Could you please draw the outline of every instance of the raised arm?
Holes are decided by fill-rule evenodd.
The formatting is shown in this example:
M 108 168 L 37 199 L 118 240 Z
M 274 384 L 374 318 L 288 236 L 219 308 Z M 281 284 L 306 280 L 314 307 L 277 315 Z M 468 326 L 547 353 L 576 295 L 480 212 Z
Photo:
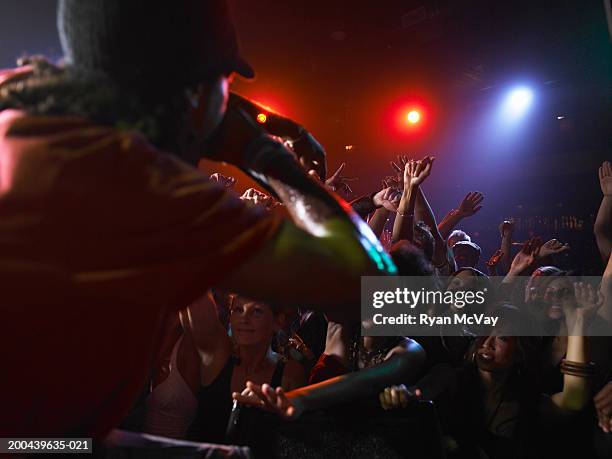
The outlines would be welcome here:
M 378 207 L 371 218 L 368 222 L 369 225 L 372 229 L 376 237 L 380 238 L 390 214 L 396 212 L 400 202 L 402 193 L 391 187 L 385 187 L 373 196 L 373 203 Z
M 504 277 L 499 288 L 499 293 L 500 297 L 508 301 L 511 299 L 513 290 L 516 288 L 516 284 L 521 275 L 535 266 L 537 258 L 537 252 L 538 248 L 541 243 L 541 239 L 534 237 L 524 243 L 520 250 L 515 256 L 507 273 Z
M 393 225 L 393 234 L 392 238 L 394 243 L 401 240 L 412 241 L 414 237 L 414 209 L 416 202 L 417 189 L 419 185 L 427 176 L 431 170 L 431 165 L 429 165 L 429 171 L 426 171 L 421 162 L 415 161 L 409 161 L 404 164 L 403 177 L 403 190 L 399 205 L 397 207 L 397 211 Z
M 349 199 L 352 195 L 353 191 L 350 186 L 349 182 L 353 181 L 358 180 L 358 177 L 354 177 L 346 176 L 342 175 L 343 171 L 347 164 L 343 162 L 335 172 L 329 178 L 324 181 L 326 188 L 337 193 L 345 199 Z
M 206 367 L 210 367 L 219 362 L 224 363 L 231 350 L 231 344 L 227 332 L 220 322 L 216 305 L 211 292 L 209 291 L 204 295 L 193 303 L 186 309 L 180 312 L 181 322 L 187 336 L 196 347 L 202 363 Z
M 434 239 L 434 253 L 432 259 L 433 264 L 437 267 L 444 266 L 448 261 L 446 240 L 443 239 L 438 229 L 433 211 L 427 200 L 421 187 L 417 188 L 417 196 L 415 210 L 415 217 L 416 221 L 423 221 L 430 229 Z
M 413 229 L 415 218 L 414 214 L 416 201 L 420 184 L 429 176 L 434 158 L 427 157 L 421 161 L 409 161 L 405 162 L 403 174 L 403 191 L 397 211 L 393 229 L 393 242 L 404 240 L 413 241 Z
M 599 169 L 599 180 L 603 196 L 596 219 L 594 226 L 594 232 L 598 248 L 603 261 L 608 259 L 612 248 L 612 164 L 606 160 Z
M 584 296 L 584 285 L 575 283 L 575 295 L 566 298 L 563 303 L 568 336 L 567 341 L 567 352 L 560 368 L 563 374 L 563 387 L 562 391 L 553 395 L 552 400 L 556 407 L 564 411 L 578 411 L 584 408 L 589 401 L 591 384 L 594 369 L 591 365 L 586 334 L 586 326 L 589 316 L 596 311 L 596 307 L 577 307 L 574 298 Z
M 430 229 L 434 238 L 434 252 L 432 260 L 435 266 L 444 266 L 447 262 L 447 252 L 446 241 L 441 236 L 438 230 L 434 214 L 419 183 L 413 192 L 416 196 L 413 222 L 423 221 Z M 429 165 L 428 177 L 435 157 L 426 157 L 421 162 Z M 409 159 L 405 156 L 400 156 L 399 159 L 400 164 L 407 164 Z M 398 166 L 394 163 L 391 164 L 398 170 Z
M 583 409 L 589 401 L 590 390 L 591 384 L 590 377 L 577 375 L 570 373 L 565 373 L 563 377 L 563 387 L 562 391 L 557 393 L 552 396 L 552 400 L 556 407 L 564 411 L 578 411 Z M 568 347 L 565 362 L 587 366 L 589 362 L 586 346 L 587 337 L 581 335 L 572 335 L 568 337 Z M 581 318 L 575 322 L 575 328 L 573 333 L 584 333 L 583 328 L 583 319 Z
M 479 192 L 469 192 L 464 198 L 457 209 L 451 210 L 442 220 L 437 227 L 442 239 L 446 240 L 452 231 L 462 219 L 473 215 L 482 208 L 482 202 L 484 199 L 484 195 Z
M 504 270 L 504 272 L 508 272 L 510 270 L 511 262 L 512 237 L 514 229 L 514 221 L 505 221 L 500 224 L 499 228 L 501 239 L 501 245 L 500 249 L 501 253 L 500 263 Z

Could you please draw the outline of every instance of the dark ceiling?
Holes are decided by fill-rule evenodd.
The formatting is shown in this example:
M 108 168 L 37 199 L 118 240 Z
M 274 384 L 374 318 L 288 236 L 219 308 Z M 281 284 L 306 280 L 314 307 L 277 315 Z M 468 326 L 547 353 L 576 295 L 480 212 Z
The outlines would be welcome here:
M 369 192 L 388 171 L 388 160 L 398 153 L 437 154 L 437 176 L 432 178 L 432 194 L 444 210 L 465 190 L 478 189 L 492 193 L 500 183 L 522 183 L 536 174 L 561 177 L 571 174 L 590 174 L 600 158 L 611 156 L 612 92 L 612 47 L 601 0 L 517 0 L 510 2 L 483 0 L 381 0 L 377 1 L 231 0 L 244 54 L 258 72 L 254 82 L 236 81 L 233 88 L 303 122 L 327 148 L 332 169 L 344 160 L 349 163 L 348 171 L 361 176 L 357 191 Z M 43 53 L 58 59 L 61 54 L 55 28 L 55 0 L 3 0 L 0 18 L 0 66 L 10 66 L 22 53 Z M 535 88 L 538 100 L 529 126 L 519 141 L 502 145 L 483 142 L 481 123 L 506 89 L 517 82 L 527 82 Z M 427 106 L 428 118 L 420 135 L 407 136 L 395 135 L 387 129 L 387 113 L 398 101 L 416 97 Z M 356 146 L 349 152 L 343 148 L 348 144 Z M 560 122 L 555 117 L 560 114 L 566 117 Z

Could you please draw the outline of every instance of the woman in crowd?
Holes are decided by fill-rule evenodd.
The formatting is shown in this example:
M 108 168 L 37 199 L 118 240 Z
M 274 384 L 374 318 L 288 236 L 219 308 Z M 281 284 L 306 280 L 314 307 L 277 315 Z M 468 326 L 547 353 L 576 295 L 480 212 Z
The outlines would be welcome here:
M 282 327 L 284 312 L 270 306 L 234 296 L 230 306 L 230 334 L 218 320 L 216 306 L 210 295 L 206 295 L 187 309 L 185 322 L 199 355 L 200 369 L 199 387 L 197 391 L 198 410 L 187 437 L 198 441 L 223 442 L 225 433 L 232 407 L 232 393 L 242 391 L 247 381 L 254 381 L 260 384 L 266 383 L 287 390 L 291 390 L 304 384 L 305 380 L 304 370 L 299 363 L 290 360 L 286 361 L 270 349 L 274 334 Z
M 478 338 L 471 347 L 462 366 L 456 370 L 449 366 L 437 373 L 436 384 L 430 386 L 424 381 L 409 389 L 404 386 L 393 387 L 381 394 L 381 403 L 385 409 L 408 406 L 410 399 L 422 397 L 452 404 L 447 427 L 456 447 L 453 457 L 470 458 L 479 457 L 502 458 L 529 457 L 528 452 L 536 458 L 538 449 L 535 426 L 565 420 L 568 413 L 581 411 L 588 403 L 590 391 L 590 381 L 593 371 L 583 334 L 585 310 L 579 309 L 572 333 L 568 340 L 568 349 L 561 371 L 563 375 L 563 388 L 550 397 L 541 394 L 538 389 L 538 373 L 540 366 L 540 340 L 535 337 L 517 337 L 518 332 L 525 334 L 525 327 L 529 322 L 529 316 L 512 306 L 504 305 L 494 312 L 500 319 L 496 326 L 487 337 Z

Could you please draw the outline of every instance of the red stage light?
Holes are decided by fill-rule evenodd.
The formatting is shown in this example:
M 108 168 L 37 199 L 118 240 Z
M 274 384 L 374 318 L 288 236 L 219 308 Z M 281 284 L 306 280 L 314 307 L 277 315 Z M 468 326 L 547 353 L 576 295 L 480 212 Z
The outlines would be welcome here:
M 266 123 L 267 119 L 267 115 L 263 113 L 259 113 L 256 118 L 257 122 L 258 122 L 261 124 L 262 124 Z
M 410 110 L 412 111 L 409 111 L 406 117 L 407 121 L 411 124 L 415 124 L 419 122 L 421 119 L 421 115 L 419 111 L 415 110 Z

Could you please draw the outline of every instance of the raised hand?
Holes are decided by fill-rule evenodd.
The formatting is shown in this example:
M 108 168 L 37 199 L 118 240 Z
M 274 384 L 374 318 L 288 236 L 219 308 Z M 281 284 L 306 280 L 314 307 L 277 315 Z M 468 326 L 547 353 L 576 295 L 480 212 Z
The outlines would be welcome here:
M 226 188 L 231 188 L 235 185 L 236 181 L 235 177 L 227 176 L 223 175 L 219 173 L 213 173 L 209 178 L 210 180 L 218 182 L 220 184 Z
M 581 315 L 587 317 L 594 313 L 603 305 L 604 299 L 599 289 L 594 289 L 591 284 L 580 282 L 574 282 L 574 289 L 575 299 L 578 307 L 577 312 Z
M 391 247 L 393 244 L 392 236 L 392 232 L 390 230 L 384 229 L 379 239 L 385 250 L 389 251 Z
M 517 253 L 511 264 L 510 271 L 516 274 L 519 274 L 535 264 L 538 256 L 538 250 L 541 244 L 541 239 L 538 237 L 533 237 L 523 244 L 521 251 Z
M 556 239 L 551 239 L 542 245 L 539 249 L 537 255 L 541 258 L 566 251 L 570 249 L 569 245 L 562 243 Z
M 390 188 L 388 187 L 394 188 L 401 191 L 403 188 L 403 169 L 402 171 L 402 175 L 401 177 L 395 176 L 390 176 L 384 177 L 386 178 L 382 180 L 382 184 L 383 188 Z
M 600 292 L 593 289 L 592 285 L 581 282 L 575 282 L 567 289 L 563 289 L 567 291 L 561 298 L 561 304 L 565 318 L 565 322 L 568 335 L 582 336 L 586 326 L 597 313 L 601 306 L 603 305 L 604 299 Z
M 390 184 L 387 186 L 393 186 L 403 190 L 404 186 L 404 174 L 405 168 L 407 163 L 411 161 L 406 155 L 398 155 L 396 161 L 390 161 L 390 165 L 395 172 L 395 176 L 388 176 L 385 180 Z
M 388 210 L 392 212 L 396 212 L 401 198 L 401 192 L 394 188 L 390 187 L 386 187 L 374 195 L 373 200 L 374 204 L 378 207 L 383 207 Z
M 411 160 L 406 162 L 404 168 L 404 173 L 403 177 L 404 181 L 404 187 L 408 186 L 415 187 L 420 185 L 430 174 L 435 157 L 426 157 L 420 161 L 415 161 Z
M 612 166 L 609 161 L 605 161 L 599 169 L 599 179 L 602 192 L 604 196 L 612 196 Z
M 234 392 L 232 395 L 233 399 L 245 405 L 256 407 L 273 412 L 287 419 L 293 419 L 297 417 L 301 414 L 301 409 L 293 402 L 291 398 L 286 395 L 282 388 L 279 387 L 275 389 L 268 384 L 258 385 L 248 381 L 244 390 L 240 393 Z
M 479 192 L 469 192 L 462 201 L 459 207 L 458 212 L 461 217 L 466 217 L 474 215 L 477 212 L 483 207 L 481 203 L 484 199 L 484 195 Z
M 332 191 L 337 192 L 340 194 L 344 194 L 346 198 L 351 195 L 353 191 L 347 182 L 358 180 L 358 177 L 347 177 L 341 175 L 343 171 L 347 164 L 343 162 L 333 175 L 328 178 L 325 182 L 326 187 Z

